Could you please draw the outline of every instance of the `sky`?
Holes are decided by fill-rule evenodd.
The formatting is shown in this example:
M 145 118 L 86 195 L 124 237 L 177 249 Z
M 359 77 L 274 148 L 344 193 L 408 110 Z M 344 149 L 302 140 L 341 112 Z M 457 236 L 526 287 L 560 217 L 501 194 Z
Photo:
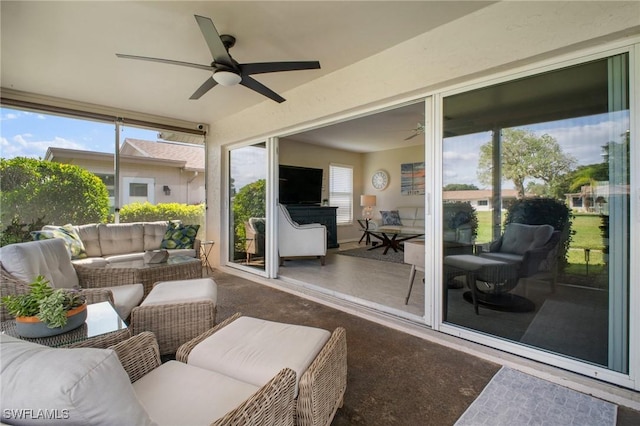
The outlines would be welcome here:
M 100 152 L 114 152 L 115 146 L 114 125 L 91 121 L 74 119 L 63 117 L 5 108 L 0 108 L 0 157 L 8 159 L 19 156 L 37 158 L 44 158 L 48 147 L 53 147 Z M 121 142 L 127 137 L 150 140 L 157 140 L 157 131 L 145 130 L 123 126 Z
M 44 158 L 48 147 L 54 147 L 101 152 L 114 152 L 114 125 L 5 108 L 0 108 L 0 157 L 7 158 L 22 156 L 37 158 Z M 602 145 L 612 140 L 620 142 L 620 133 L 629 128 L 629 117 L 626 111 L 619 113 L 605 114 L 533 125 L 523 127 L 539 135 L 547 133 L 554 137 L 565 152 L 575 157 L 579 165 L 594 164 L 602 161 Z M 474 184 L 481 188 L 476 175 L 479 147 L 491 139 L 491 132 L 485 132 L 454 138 L 446 138 L 443 153 L 443 183 L 461 183 Z M 244 150 L 247 155 L 243 160 L 233 162 L 232 170 L 237 190 L 246 184 L 264 177 L 264 151 L 250 147 Z M 132 127 L 122 126 L 121 143 L 126 138 L 157 140 L 157 131 L 145 130 Z M 513 188 L 507 182 L 504 188 Z
M 546 134 L 554 137 L 564 152 L 574 157 L 579 165 L 602 163 L 603 145 L 610 141 L 620 142 L 622 133 L 629 129 L 629 119 L 628 110 L 616 113 L 596 115 L 519 127 L 530 131 L 539 136 Z M 474 184 L 480 188 L 484 188 L 477 179 L 476 168 L 479 158 L 480 146 L 490 141 L 492 137 L 491 132 L 485 132 L 445 139 L 443 150 L 443 184 L 457 183 Z M 503 189 L 514 189 L 512 182 L 505 182 Z

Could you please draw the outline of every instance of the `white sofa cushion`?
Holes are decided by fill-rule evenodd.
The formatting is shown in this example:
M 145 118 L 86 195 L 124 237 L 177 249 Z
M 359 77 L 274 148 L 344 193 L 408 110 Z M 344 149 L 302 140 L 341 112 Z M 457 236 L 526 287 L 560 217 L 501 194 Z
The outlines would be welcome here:
M 100 245 L 102 252 L 102 256 L 106 256 L 118 254 L 123 254 L 144 252 L 144 242 L 143 235 L 144 231 L 142 223 L 121 223 L 119 224 L 99 224 L 98 229 L 100 241 Z
M 311 327 L 274 322 L 248 317 L 240 317 L 218 331 L 194 347 L 188 358 L 188 364 L 214 371 L 257 386 L 263 386 L 283 368 L 290 368 L 296 372 L 296 382 L 295 395 L 298 395 L 298 384 L 301 377 L 331 336 L 329 331 Z
M 73 288 L 79 285 L 78 278 L 71 262 L 70 255 L 63 240 L 58 238 L 7 245 L 0 249 L 0 256 L 3 266 L 10 274 L 23 281 L 30 283 L 39 275 L 43 275 L 49 281 L 51 286 L 55 288 Z
M 144 250 L 155 250 L 160 249 L 162 241 L 168 229 L 168 221 L 158 221 L 154 222 L 143 222 L 144 230 Z M 172 221 L 175 223 L 181 223 L 178 221 Z
M 2 420 L 11 424 L 36 424 L 93 425 L 150 425 L 152 422 L 137 398 L 130 383 L 128 375 L 122 367 L 114 351 L 107 349 L 84 348 L 80 349 L 55 349 L 28 342 L 5 335 L 0 335 L 1 375 L 2 394 L 1 403 Z M 12 410 L 33 410 L 22 412 L 28 414 L 21 419 L 12 415 Z M 35 418 L 39 413 L 48 413 L 47 417 Z
M 76 229 L 82 241 L 85 248 L 85 251 L 88 257 L 98 257 L 102 256 L 102 251 L 101 251 L 99 234 L 98 229 L 98 224 L 88 224 L 84 225 L 76 226 Z
M 142 284 L 132 284 L 128 285 L 122 285 L 104 288 L 111 291 L 114 299 L 115 308 L 121 318 L 125 320 L 129 317 L 133 308 L 139 305 L 144 296 L 144 288 Z
M 140 306 L 157 305 L 161 305 L 171 303 L 205 300 L 211 300 L 215 305 L 217 302 L 217 287 L 213 280 L 209 278 L 168 281 L 156 283 L 151 291 L 144 301 Z
M 137 396 L 151 418 L 160 425 L 208 425 L 237 407 L 259 390 L 259 387 L 219 374 L 213 371 L 209 371 L 176 361 L 168 361 L 152 371 L 134 383 L 133 387 Z M 137 424 L 132 421 L 125 424 Z

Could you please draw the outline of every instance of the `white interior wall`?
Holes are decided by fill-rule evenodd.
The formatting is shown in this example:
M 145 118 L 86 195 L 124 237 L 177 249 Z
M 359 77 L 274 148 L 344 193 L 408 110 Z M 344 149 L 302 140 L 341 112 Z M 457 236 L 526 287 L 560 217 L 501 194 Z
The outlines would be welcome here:
M 289 134 L 301 129 L 346 117 L 355 110 L 359 112 L 389 104 L 470 79 L 538 61 L 569 51 L 599 44 L 640 32 L 640 2 L 500 2 L 403 43 L 364 60 L 283 94 L 288 102 L 277 104 L 267 101 L 213 124 L 208 137 L 209 149 L 209 170 L 215 171 L 208 176 L 208 207 L 207 218 L 209 238 L 221 242 L 220 221 L 226 207 L 225 194 L 220 192 L 225 181 L 223 151 L 222 146 L 235 142 L 263 139 L 267 136 Z M 219 245 L 215 245 L 214 258 L 220 260 Z
M 406 163 L 424 162 L 424 146 L 409 147 L 377 152 L 365 154 L 365 158 L 363 171 L 365 176 L 364 181 L 366 194 L 376 195 L 376 205 L 373 216 L 375 218 L 380 218 L 379 210 L 391 210 L 403 206 L 424 206 L 425 195 L 401 195 L 401 164 Z M 371 183 L 371 176 L 379 169 L 385 170 L 389 175 L 389 184 L 387 188 L 381 191 L 374 189 Z

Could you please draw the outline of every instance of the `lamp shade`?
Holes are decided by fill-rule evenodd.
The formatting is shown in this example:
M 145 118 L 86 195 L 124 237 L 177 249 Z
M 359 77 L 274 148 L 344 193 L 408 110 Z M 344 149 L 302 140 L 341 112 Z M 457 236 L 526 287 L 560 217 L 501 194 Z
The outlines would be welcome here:
M 360 203 L 361 207 L 365 207 L 365 206 L 369 207 L 376 206 L 376 196 L 374 195 L 361 195 L 360 199 Z
M 238 84 L 242 80 L 241 76 L 235 73 L 228 71 L 221 70 L 217 71 L 213 74 L 213 79 L 219 84 L 223 86 L 232 86 Z

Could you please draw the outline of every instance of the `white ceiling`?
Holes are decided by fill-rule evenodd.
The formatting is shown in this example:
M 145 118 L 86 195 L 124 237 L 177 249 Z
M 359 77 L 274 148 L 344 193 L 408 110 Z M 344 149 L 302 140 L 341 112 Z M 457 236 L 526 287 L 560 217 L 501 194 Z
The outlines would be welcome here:
M 424 1 L 232 1 L 190 2 L 186 1 L 40 2 L 2 0 L 1 5 L 1 86 L 11 89 L 196 122 L 211 123 L 259 103 L 272 101 L 242 86 L 226 87 L 217 86 L 197 101 L 187 99 L 209 76 L 208 71 L 157 63 L 116 58 L 115 53 L 154 57 L 204 64 L 211 63 L 210 54 L 194 18 L 194 14 L 211 17 L 220 34 L 232 34 L 238 39 L 230 54 L 240 63 L 277 61 L 318 60 L 322 69 L 258 75 L 254 77 L 286 98 L 289 90 L 354 63 L 453 20 L 486 6 L 492 2 Z M 402 141 L 418 123 L 415 112 L 408 112 L 407 122 L 392 122 L 387 129 L 403 132 L 389 138 Z M 363 129 L 377 130 L 379 118 L 351 131 L 363 139 L 373 140 L 374 135 L 365 136 Z M 307 133 L 300 140 L 313 136 Z M 331 136 L 324 134 L 328 144 Z M 349 131 L 343 124 L 341 131 Z

